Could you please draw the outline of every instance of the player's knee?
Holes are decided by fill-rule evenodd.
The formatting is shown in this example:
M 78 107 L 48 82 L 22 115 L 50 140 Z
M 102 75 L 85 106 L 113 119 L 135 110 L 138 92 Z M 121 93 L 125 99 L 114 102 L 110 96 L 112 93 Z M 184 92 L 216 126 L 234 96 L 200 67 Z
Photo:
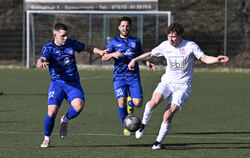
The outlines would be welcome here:
M 125 97 L 122 97 L 118 99 L 118 101 L 119 107 L 124 108 L 122 107 L 126 107 L 126 102 Z
M 57 115 L 57 111 L 55 110 L 48 110 L 48 115 L 51 117 L 55 117 Z
M 84 101 L 82 99 L 78 99 L 73 101 L 72 102 L 71 104 L 77 112 L 81 112 L 83 110 L 85 102 L 84 104 Z
M 55 117 L 56 116 L 59 109 L 59 107 L 55 105 L 49 105 L 48 108 L 48 115 L 51 117 Z
M 143 103 L 142 99 L 135 99 L 137 100 L 133 100 L 134 105 L 139 108 L 140 107 L 141 107 Z
M 151 100 L 148 105 L 149 105 L 150 110 L 151 109 L 154 109 L 160 102 L 156 100 Z

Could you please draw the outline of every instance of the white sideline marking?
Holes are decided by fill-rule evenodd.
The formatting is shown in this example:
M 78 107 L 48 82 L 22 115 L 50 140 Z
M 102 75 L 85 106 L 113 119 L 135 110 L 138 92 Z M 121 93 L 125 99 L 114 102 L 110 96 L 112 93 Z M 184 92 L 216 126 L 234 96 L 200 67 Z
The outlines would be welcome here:
M 196 136 L 178 135 L 171 135 L 171 134 L 166 137 L 179 138 L 196 139 L 216 139 L 237 140 L 250 140 L 250 138 L 244 137 L 219 137 L 205 136 L 199 137 L 201 136 Z M 125 137 L 121 134 L 107 134 L 89 133 L 70 133 L 67 135 L 76 136 L 102 136 Z M 35 132 L 27 132 L 9 131 L 0 131 L 0 134 L 5 134 L 22 135 L 43 135 L 43 133 Z M 156 137 L 156 135 L 143 135 L 143 137 Z M 51 135 L 59 135 L 59 133 L 54 133 Z

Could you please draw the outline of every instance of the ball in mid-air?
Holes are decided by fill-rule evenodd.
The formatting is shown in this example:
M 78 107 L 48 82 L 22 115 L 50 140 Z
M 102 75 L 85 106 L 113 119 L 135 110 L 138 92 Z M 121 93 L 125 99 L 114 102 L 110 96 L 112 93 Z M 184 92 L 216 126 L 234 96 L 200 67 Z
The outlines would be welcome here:
M 131 132 L 135 132 L 136 131 L 140 128 L 141 124 L 141 122 L 140 118 L 134 115 L 129 115 L 125 118 L 124 123 L 125 128 Z

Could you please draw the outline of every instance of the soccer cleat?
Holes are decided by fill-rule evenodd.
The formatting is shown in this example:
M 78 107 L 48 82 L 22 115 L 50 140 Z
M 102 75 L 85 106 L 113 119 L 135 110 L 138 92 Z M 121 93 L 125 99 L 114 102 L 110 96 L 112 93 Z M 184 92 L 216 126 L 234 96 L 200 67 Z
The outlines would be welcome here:
M 63 138 L 67 135 L 67 122 L 63 122 L 64 114 L 61 118 L 60 131 L 60 138 L 64 139 Z
M 46 148 L 50 146 L 50 141 L 48 140 L 44 140 L 42 144 L 41 145 L 42 148 Z
M 123 130 L 123 135 L 126 136 L 132 135 L 131 134 L 131 132 L 126 129 Z
M 152 148 L 154 150 L 158 150 L 162 149 L 162 147 L 161 143 L 160 143 L 156 141 L 153 145 Z
M 135 133 L 135 137 L 138 139 L 140 139 L 143 135 L 145 127 L 145 124 L 141 124 L 141 126 Z
M 130 106 L 129 101 L 132 100 L 130 96 L 128 96 L 127 99 L 127 111 L 130 116 L 133 112 L 134 111 L 134 107 L 132 106 Z

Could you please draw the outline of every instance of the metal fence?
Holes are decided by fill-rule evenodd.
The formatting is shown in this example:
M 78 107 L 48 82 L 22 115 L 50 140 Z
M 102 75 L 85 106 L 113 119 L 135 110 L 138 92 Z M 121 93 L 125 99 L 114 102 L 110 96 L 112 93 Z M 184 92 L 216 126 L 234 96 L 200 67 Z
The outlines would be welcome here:
M 226 53 L 231 59 L 227 65 L 230 67 L 241 68 L 250 68 L 250 15 L 250 0 L 231 0 L 217 1 L 205 0 L 201 1 L 197 0 L 187 1 L 182 1 L 170 0 L 166 4 L 164 0 L 159 0 L 159 10 L 163 11 L 168 10 L 172 12 L 173 16 L 173 20 L 182 23 L 185 29 L 184 39 L 193 40 L 199 45 L 206 54 L 215 56 L 220 54 L 224 54 L 225 46 L 225 39 L 227 40 Z M 26 50 L 25 15 L 23 1 L 17 0 L 2 0 L 0 3 L 1 7 L 0 14 L 0 66 L 6 66 L 10 65 L 19 66 L 26 66 Z M 91 64 L 91 61 L 87 62 Z M 225 25 L 226 27 L 226 33 L 225 30 Z

